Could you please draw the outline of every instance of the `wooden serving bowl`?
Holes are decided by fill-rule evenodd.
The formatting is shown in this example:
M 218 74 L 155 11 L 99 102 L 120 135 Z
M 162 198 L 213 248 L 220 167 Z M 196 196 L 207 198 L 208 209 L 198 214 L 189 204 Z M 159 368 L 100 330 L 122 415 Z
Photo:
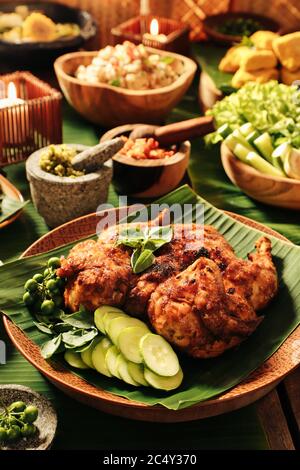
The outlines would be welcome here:
M 91 122 L 107 127 L 112 127 L 123 124 L 141 122 L 152 124 L 162 123 L 170 111 L 181 99 L 191 84 L 197 68 L 196 64 L 190 58 L 167 51 L 147 48 L 148 51 L 164 56 L 171 56 L 180 60 L 184 63 L 185 71 L 178 79 L 169 86 L 148 90 L 131 90 L 102 83 L 94 84 L 89 84 L 74 77 L 75 72 L 79 65 L 88 65 L 97 54 L 97 51 L 87 52 L 83 51 L 63 55 L 55 61 L 54 67 L 61 88 L 68 102 L 84 117 Z
M 224 142 L 221 146 L 221 157 L 223 166 L 226 173 L 230 180 L 244 192 L 254 199 L 269 205 L 291 209 L 300 210 L 300 180 L 281 177 L 275 177 L 264 174 L 237 159 Z
M 140 198 L 155 198 L 164 195 L 173 190 L 179 185 L 183 178 L 188 167 L 191 149 L 191 145 L 189 141 L 185 141 L 178 146 L 178 151 L 171 157 L 163 159 L 151 160 L 138 160 L 117 153 L 112 159 L 113 169 L 113 183 L 116 190 L 119 194 L 125 194 L 129 196 Z M 135 124 L 116 127 L 103 135 L 99 141 L 102 142 L 124 135 L 128 136 L 133 129 L 140 126 L 140 124 Z
M 137 420 L 157 422 L 174 422 L 191 421 L 217 415 L 235 410 L 248 405 L 262 397 L 275 387 L 287 374 L 292 372 L 299 364 L 300 356 L 294 352 L 300 339 L 300 327 L 296 328 L 276 352 L 265 362 L 240 383 L 233 388 L 215 398 L 178 410 L 171 410 L 159 405 L 152 406 L 136 401 L 132 401 L 91 385 L 56 361 L 47 361 L 42 357 L 39 347 L 35 344 L 8 318 L 4 316 L 3 319 L 6 330 L 13 343 L 23 356 L 57 387 L 72 398 L 95 408 L 115 415 Z M 53 230 L 42 237 L 27 249 L 23 256 L 36 255 L 96 233 L 97 224 L 107 215 L 107 211 L 96 214 L 92 214 L 76 219 Z M 248 226 L 288 242 L 283 236 L 269 228 L 252 220 L 232 213 L 228 213 L 231 217 Z M 116 212 L 117 220 L 121 215 L 119 209 L 111 209 Z

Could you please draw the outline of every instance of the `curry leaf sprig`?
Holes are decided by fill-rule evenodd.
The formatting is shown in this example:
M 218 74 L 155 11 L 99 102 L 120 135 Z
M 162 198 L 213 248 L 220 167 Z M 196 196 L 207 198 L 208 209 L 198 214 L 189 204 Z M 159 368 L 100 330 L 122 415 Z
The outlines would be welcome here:
M 61 309 L 56 318 L 49 318 L 48 321 L 40 322 L 34 322 L 37 328 L 42 332 L 53 337 L 42 344 L 41 349 L 42 356 L 47 360 L 55 354 L 68 350 L 72 350 L 74 352 L 81 352 L 88 348 L 93 340 L 98 335 L 98 331 L 94 324 L 91 314 L 82 308 L 79 311 L 72 314 L 66 314 Z
M 131 264 L 133 272 L 137 274 L 143 272 L 153 264 L 155 259 L 154 252 L 172 240 L 173 234 L 172 226 L 137 226 L 131 227 L 129 226 L 121 230 L 118 236 L 117 244 L 126 246 L 132 248 L 133 250 L 131 257 Z

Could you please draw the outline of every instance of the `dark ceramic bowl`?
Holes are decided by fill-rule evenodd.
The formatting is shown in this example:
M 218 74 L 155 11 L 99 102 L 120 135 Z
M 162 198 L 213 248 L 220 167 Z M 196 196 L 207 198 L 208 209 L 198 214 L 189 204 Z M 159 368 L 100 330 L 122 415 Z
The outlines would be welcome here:
M 218 43 L 222 45 L 226 45 L 240 42 L 242 40 L 242 36 L 225 34 L 219 31 L 219 27 L 221 26 L 229 20 L 238 19 L 236 18 L 251 19 L 257 21 L 261 26 L 260 30 L 267 30 L 279 33 L 280 26 L 277 21 L 265 16 L 244 12 L 230 12 L 216 15 L 208 16 L 204 21 L 204 29 L 209 38 Z
M 13 12 L 16 6 L 21 5 L 27 5 L 30 11 L 35 10 L 41 11 L 47 16 L 57 23 L 77 23 L 80 27 L 80 34 L 74 37 L 47 42 L 34 42 L 17 44 L 0 40 L 0 60 L 6 59 L 11 63 L 24 67 L 34 64 L 48 64 L 60 55 L 77 50 L 82 47 L 89 40 L 95 36 L 96 32 L 96 26 L 94 21 L 88 12 L 66 6 L 61 4 L 45 2 L 40 2 L 28 3 L 20 1 L 14 2 L 0 3 L 0 11 L 4 13 Z

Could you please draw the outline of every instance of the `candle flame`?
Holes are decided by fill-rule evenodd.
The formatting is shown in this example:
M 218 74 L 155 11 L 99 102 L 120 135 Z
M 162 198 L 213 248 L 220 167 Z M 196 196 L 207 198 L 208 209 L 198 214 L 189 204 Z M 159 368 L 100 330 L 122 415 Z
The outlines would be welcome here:
M 159 33 L 159 27 L 158 20 L 154 18 L 154 20 L 153 18 L 150 24 L 150 34 L 154 36 L 158 35 Z
M 13 82 L 9 82 L 8 87 L 8 99 L 15 100 L 17 99 L 17 92 L 15 84 Z

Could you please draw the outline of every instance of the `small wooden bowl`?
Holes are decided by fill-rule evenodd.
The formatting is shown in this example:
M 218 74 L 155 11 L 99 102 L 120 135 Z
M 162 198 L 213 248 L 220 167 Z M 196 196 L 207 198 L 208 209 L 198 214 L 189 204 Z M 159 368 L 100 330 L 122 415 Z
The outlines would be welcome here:
M 180 183 L 183 178 L 189 163 L 191 145 L 189 141 L 181 143 L 176 153 L 171 157 L 163 159 L 153 160 L 137 160 L 133 158 L 122 155 L 118 153 L 112 158 L 113 166 L 113 183 L 118 194 L 125 194 L 129 196 L 140 198 L 156 198 L 168 193 L 175 189 Z M 130 125 L 120 126 L 107 132 L 101 137 L 100 142 L 106 141 L 122 135 L 128 135 L 134 129 L 141 124 Z
M 238 160 L 224 143 L 221 145 L 221 157 L 223 166 L 226 173 L 230 180 L 244 192 L 254 199 L 269 205 L 296 210 L 300 210 L 300 180 L 280 177 L 275 177 L 264 174 Z
M 227 21 L 239 18 L 247 19 L 251 19 L 258 22 L 261 26 L 260 30 L 269 30 L 275 32 L 279 32 L 279 25 L 277 21 L 266 16 L 245 12 L 229 12 L 215 15 L 207 16 L 203 22 L 205 31 L 208 36 L 214 41 L 220 44 L 226 45 L 240 42 L 242 40 L 242 36 L 236 35 L 230 35 L 222 33 L 217 29 Z
M 184 63 L 185 71 L 178 79 L 169 86 L 148 90 L 131 90 L 102 83 L 94 84 L 89 84 L 74 77 L 75 72 L 79 65 L 88 65 L 97 54 L 97 51 L 87 52 L 77 52 L 64 55 L 55 61 L 54 67 L 61 88 L 68 102 L 84 117 L 91 122 L 108 127 L 112 127 L 127 123 L 143 122 L 149 124 L 158 124 L 162 123 L 170 111 L 181 99 L 191 84 L 197 68 L 196 64 L 190 59 L 184 56 L 167 51 L 147 48 L 148 51 L 164 56 L 171 56 L 180 60 Z

